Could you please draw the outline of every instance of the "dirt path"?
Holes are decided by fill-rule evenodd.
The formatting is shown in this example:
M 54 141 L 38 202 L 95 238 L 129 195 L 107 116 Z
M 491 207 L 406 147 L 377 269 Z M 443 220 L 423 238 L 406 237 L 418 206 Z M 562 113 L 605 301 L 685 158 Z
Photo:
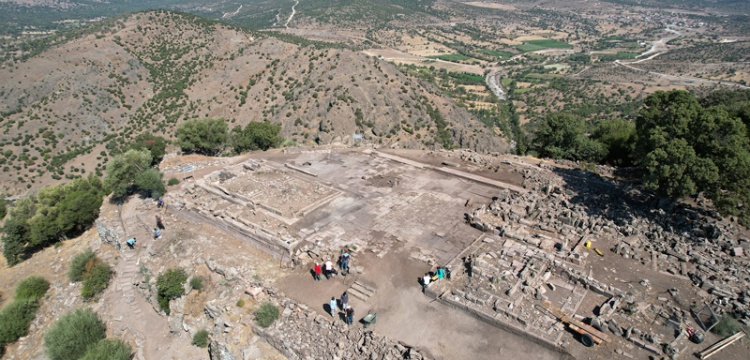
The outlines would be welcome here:
M 153 241 L 151 235 L 139 218 L 146 217 L 153 220 L 155 214 L 153 210 L 144 213 L 134 208 L 138 202 L 132 201 L 125 204 L 123 212 L 126 237 L 136 237 L 138 242 L 134 251 L 125 247 L 122 251 L 119 260 L 115 265 L 116 276 L 110 286 L 114 291 L 107 291 L 105 302 L 112 305 L 105 315 L 114 323 L 114 331 L 128 334 L 134 338 L 136 345 L 134 349 L 136 353 L 135 359 L 206 359 L 206 350 L 191 345 L 187 336 L 183 334 L 179 337 L 173 336 L 170 332 L 166 318 L 158 314 L 142 295 L 138 293 L 134 284 L 139 283 L 143 276 L 139 271 L 140 258 L 146 254 L 148 242 Z M 136 217 L 137 212 L 143 214 Z
M 673 75 L 646 70 L 633 66 L 633 65 L 651 60 L 667 51 L 666 44 L 670 41 L 680 37 L 684 34 L 669 28 L 664 29 L 674 35 L 664 37 L 653 43 L 650 49 L 635 57 L 640 58 L 649 55 L 649 56 L 635 61 L 625 62 L 621 60 L 615 60 L 614 64 L 636 71 L 668 79 L 682 85 L 687 86 L 699 84 L 716 85 L 723 85 L 737 87 L 743 89 L 750 89 L 750 86 L 747 86 L 732 82 L 706 79 L 684 76 Z
M 299 4 L 299 0 L 296 0 L 294 5 L 292 7 L 292 12 L 287 20 L 284 25 L 285 29 L 289 29 L 288 25 L 292 20 L 296 13 L 295 7 Z

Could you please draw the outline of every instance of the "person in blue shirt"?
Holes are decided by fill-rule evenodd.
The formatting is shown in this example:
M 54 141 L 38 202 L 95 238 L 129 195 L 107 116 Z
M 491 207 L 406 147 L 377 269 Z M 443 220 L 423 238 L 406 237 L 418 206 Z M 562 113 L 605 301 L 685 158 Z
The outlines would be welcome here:
M 330 310 L 331 316 L 335 318 L 335 314 L 336 314 L 338 310 L 337 303 L 337 299 L 336 301 L 335 297 L 332 297 L 329 303 Z
M 342 255 L 341 256 L 341 267 L 342 273 L 344 272 L 348 273 L 349 271 L 349 264 L 350 254 L 348 253 L 348 249 L 345 249 Z
M 134 247 L 136 243 L 136 238 L 135 237 L 128 239 L 126 242 L 127 244 L 130 249 L 134 249 Z
M 443 279 L 445 276 L 445 275 L 444 271 L 442 267 L 438 267 L 436 271 L 437 278 L 439 279 Z

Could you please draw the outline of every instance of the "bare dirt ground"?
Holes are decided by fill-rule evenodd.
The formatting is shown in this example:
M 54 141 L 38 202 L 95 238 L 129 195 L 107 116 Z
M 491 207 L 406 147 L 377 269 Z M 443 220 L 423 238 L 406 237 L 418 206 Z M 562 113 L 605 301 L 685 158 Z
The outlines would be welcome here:
M 355 255 L 353 261 L 369 270 L 356 279 L 377 286 L 377 293 L 366 303 L 354 298 L 349 299 L 359 318 L 372 311 L 377 313 L 377 323 L 371 327 L 380 334 L 409 343 L 439 359 L 507 359 L 524 357 L 542 360 L 565 358 L 560 355 L 514 335 L 487 324 L 460 311 L 433 301 L 422 293 L 418 280 L 431 266 L 410 258 L 408 249 L 398 249 L 381 258 L 369 253 Z M 338 299 L 341 294 L 354 280 L 336 276 L 331 279 L 318 282 L 313 281 L 308 269 L 302 268 L 288 275 L 279 281 L 279 286 L 291 297 L 316 309 L 322 314 L 326 314 L 324 307 L 333 295 Z

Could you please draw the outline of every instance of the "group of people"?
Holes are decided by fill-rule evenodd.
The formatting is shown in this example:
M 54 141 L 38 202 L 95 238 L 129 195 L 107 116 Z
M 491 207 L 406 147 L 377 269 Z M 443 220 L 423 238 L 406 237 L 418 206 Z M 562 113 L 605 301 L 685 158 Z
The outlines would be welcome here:
M 153 235 L 154 239 L 158 239 L 162 236 L 162 232 L 165 228 L 164 224 L 161 217 L 159 215 L 155 215 L 156 226 L 153 230 Z M 135 237 L 131 237 L 125 242 L 130 249 L 134 249 L 137 241 Z M 157 201 L 157 207 L 160 208 L 164 207 L 164 200 L 160 197 Z
M 435 272 L 434 275 L 429 272 L 425 273 L 424 277 L 421 280 L 423 287 L 425 288 L 431 283 L 447 277 L 447 268 L 442 267 L 438 267 Z
M 339 301 L 335 297 L 331 297 L 329 304 L 330 312 L 331 316 L 335 318 L 336 314 L 339 312 L 339 308 L 343 312 L 344 318 L 347 325 L 352 325 L 354 316 L 354 310 L 349 303 L 349 299 L 348 292 L 344 291 L 340 299 L 340 308 L 339 306 Z
M 317 281 L 321 281 L 323 274 L 328 280 L 332 276 L 338 274 L 338 271 L 334 267 L 333 262 L 329 259 L 322 265 L 316 261 L 312 270 L 314 279 Z M 339 259 L 338 263 L 342 274 L 348 274 L 349 270 L 349 266 L 350 256 L 348 249 L 345 249 Z

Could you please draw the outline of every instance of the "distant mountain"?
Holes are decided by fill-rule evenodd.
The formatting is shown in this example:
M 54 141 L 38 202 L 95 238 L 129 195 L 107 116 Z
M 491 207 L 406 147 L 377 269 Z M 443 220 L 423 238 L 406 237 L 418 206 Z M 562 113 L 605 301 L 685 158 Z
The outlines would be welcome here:
M 105 17 L 114 17 L 128 13 L 153 9 L 177 10 L 246 27 L 258 29 L 283 28 L 294 6 L 297 20 L 302 22 L 354 26 L 358 25 L 375 26 L 383 25 L 392 20 L 402 20 L 411 16 L 429 20 L 431 16 L 438 14 L 433 8 L 434 0 L 326 0 L 302 1 L 295 5 L 296 0 L 207 0 L 203 1 L 181 0 L 123 0 L 109 1 L 87 0 L 5 0 L 0 3 L 0 34 L 19 34 L 24 31 L 40 31 L 52 29 L 66 29 L 77 26 L 88 21 Z
M 104 21 L 78 32 L 49 37 L 26 49 L 26 57 L 15 54 L 20 60 L 6 60 L 0 71 L 0 141 L 3 151 L 0 155 L 0 191 L 19 192 L 59 178 L 80 176 L 90 172 L 101 172 L 110 156 L 141 132 L 151 132 L 171 139 L 177 125 L 188 119 L 203 117 L 224 117 L 234 126 L 262 120 L 281 123 L 284 137 L 301 144 L 351 143 L 354 135 L 369 143 L 412 148 L 466 147 L 484 151 L 504 151 L 507 145 L 463 108 L 458 106 L 434 86 L 404 75 L 391 64 L 353 51 L 287 37 L 287 43 L 269 34 L 244 30 L 191 15 L 164 11 L 150 11 Z

